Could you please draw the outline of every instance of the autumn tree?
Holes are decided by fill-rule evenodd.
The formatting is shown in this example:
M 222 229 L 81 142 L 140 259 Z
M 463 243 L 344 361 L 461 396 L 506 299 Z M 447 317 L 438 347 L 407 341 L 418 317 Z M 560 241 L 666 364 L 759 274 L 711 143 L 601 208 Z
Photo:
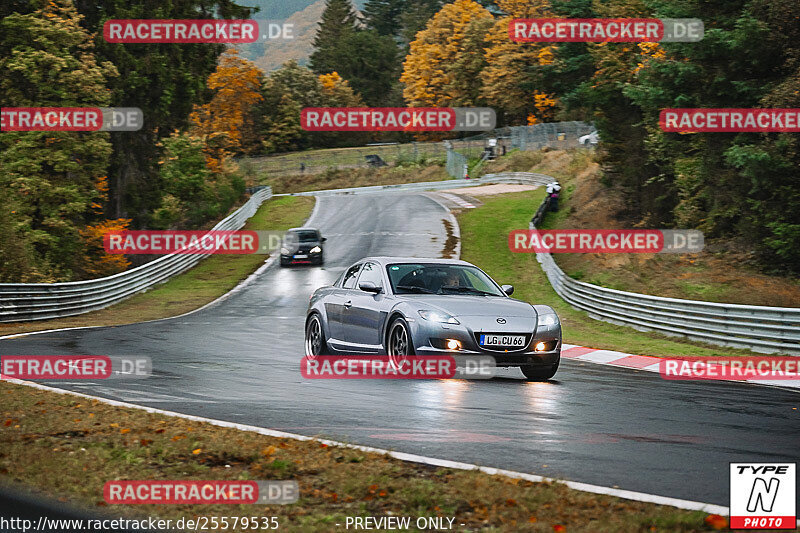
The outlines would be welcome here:
M 231 155 L 251 150 L 258 141 L 252 112 L 255 104 L 264 99 L 260 91 L 263 80 L 263 73 L 250 61 L 240 57 L 237 50 L 229 49 L 221 56 L 217 69 L 209 77 L 207 83 L 209 89 L 215 92 L 209 103 L 196 107 L 190 117 L 192 125 L 191 133 L 205 139 L 209 166 L 214 172 L 225 159 Z
M 0 137 L 0 188 L 2 192 L 3 229 L 0 233 L 0 280 L 29 282 L 68 280 L 88 276 L 84 263 L 86 244 L 82 231 L 102 218 L 95 208 L 102 197 L 95 185 L 107 172 L 112 151 L 108 133 L 94 132 L 4 132 Z M 6 55 L 0 57 L 0 102 L 9 107 L 64 107 L 109 106 L 112 100 L 106 81 L 118 74 L 111 63 L 96 61 L 91 35 L 80 26 L 81 18 L 70 0 L 52 0 L 36 11 L 26 14 L 10 14 L 0 21 Z
M 556 47 L 550 43 L 517 43 L 510 40 L 508 32 L 510 20 L 517 18 L 540 18 L 553 16 L 548 0 L 498 0 L 497 4 L 503 13 L 493 24 L 486 38 L 485 58 L 487 65 L 481 72 L 482 88 L 481 93 L 483 97 L 502 117 L 503 122 L 510 124 L 533 123 L 552 120 L 554 115 L 555 98 L 543 89 L 542 74 L 540 67 L 552 64 Z
M 160 204 L 151 217 L 150 223 L 152 227 L 160 229 L 197 228 L 225 214 L 244 192 L 245 185 L 243 179 L 224 159 L 216 166 L 208 164 L 207 139 L 176 131 L 160 143 L 163 155 L 159 163 L 165 193 Z
M 105 251 L 104 240 L 106 234 L 128 230 L 131 219 L 116 219 L 112 220 L 102 219 L 109 198 L 108 196 L 109 188 L 107 176 L 100 176 L 95 182 L 96 196 L 90 207 L 92 213 L 99 221 L 88 225 L 80 231 L 84 241 L 84 253 L 82 263 L 84 277 L 97 278 L 112 275 L 126 270 L 131 264 L 123 254 L 110 254 Z
M 363 106 L 363 102 L 350 86 L 349 82 L 342 78 L 337 72 L 333 72 L 329 74 L 323 74 L 318 77 L 321 90 L 321 100 L 320 105 L 323 107 L 359 107 Z
M 403 96 L 409 105 L 417 107 L 432 107 L 458 105 L 479 105 L 480 70 L 484 67 L 482 60 L 470 56 L 481 55 L 483 44 L 483 31 L 492 20 L 492 15 L 479 4 L 471 0 L 457 0 L 453 3 L 445 5 L 416 36 L 410 47 L 410 52 L 404 63 L 400 80 L 404 85 Z
M 145 226 L 153 209 L 160 205 L 162 193 L 158 162 L 160 158 L 159 140 L 170 135 L 176 129 L 182 129 L 189 125 L 189 116 L 195 104 L 205 103 L 207 95 L 206 81 L 217 66 L 218 57 L 228 48 L 225 44 L 131 44 L 107 43 L 103 37 L 103 25 L 107 19 L 207 19 L 211 18 L 248 19 L 255 9 L 239 6 L 235 0 L 185 0 L 165 2 L 118 0 L 74 0 L 78 10 L 83 16 L 82 24 L 94 37 L 97 57 L 116 66 L 121 75 L 109 81 L 114 106 L 140 107 L 144 112 L 144 125 L 138 132 L 111 132 L 113 154 L 109 171 L 110 201 L 109 216 L 133 218 L 133 227 Z

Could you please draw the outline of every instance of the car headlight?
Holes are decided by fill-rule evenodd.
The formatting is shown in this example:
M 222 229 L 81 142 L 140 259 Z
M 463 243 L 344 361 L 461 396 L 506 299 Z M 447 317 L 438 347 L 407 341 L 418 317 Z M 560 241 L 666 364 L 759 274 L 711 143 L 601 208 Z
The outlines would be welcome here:
M 426 320 L 433 322 L 443 323 L 450 324 L 460 324 L 460 322 L 454 317 L 448 314 L 442 313 L 437 312 L 429 310 L 419 310 L 418 312 L 421 317 Z
M 538 315 L 538 326 L 553 326 L 559 324 L 558 316 L 554 313 L 544 313 Z
M 321 253 L 322 251 L 322 249 L 318 246 L 314 246 L 310 251 L 310 253 Z
M 282 247 L 280 251 L 281 254 L 284 255 L 290 255 L 291 253 L 287 248 L 283 247 Z

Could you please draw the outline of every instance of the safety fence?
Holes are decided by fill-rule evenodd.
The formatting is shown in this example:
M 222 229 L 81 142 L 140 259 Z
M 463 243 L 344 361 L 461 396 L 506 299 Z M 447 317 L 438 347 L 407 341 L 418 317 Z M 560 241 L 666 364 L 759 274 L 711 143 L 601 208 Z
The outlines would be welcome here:
M 411 143 L 390 143 L 367 146 L 310 151 L 248 158 L 243 158 L 237 162 L 244 171 L 257 175 L 296 175 L 319 173 L 331 169 L 357 168 L 386 165 L 397 166 L 414 163 L 430 163 L 443 162 L 446 156 L 446 150 L 441 142 L 413 142 Z
M 611 289 L 575 280 L 563 272 L 549 253 L 537 253 L 536 257 L 556 293 L 573 307 L 587 312 L 592 318 L 645 331 L 657 331 L 667 335 L 680 336 L 719 345 L 746 349 L 763 353 L 783 353 L 800 356 L 800 308 L 790 308 L 719 303 L 654 296 Z M 534 229 L 545 213 L 549 204 L 546 197 L 531 221 L 529 228 Z
M 140 266 L 111 276 L 90 280 L 73 282 L 28 284 L 16 283 L 0 283 L 0 322 L 13 322 L 49 319 L 80 314 L 104 308 L 160 283 L 192 267 L 209 254 L 169 254 Z M 214 226 L 213 230 L 237 230 L 243 227 L 247 219 L 253 215 L 264 201 L 272 197 L 271 187 L 263 187 L 254 192 L 245 204 Z
M 244 172 L 256 177 L 260 175 L 297 175 L 319 173 L 331 169 L 360 168 L 374 166 L 402 166 L 408 164 L 445 164 L 449 175 L 458 178 L 465 177 L 464 166 L 468 159 L 481 158 L 487 145 L 487 139 L 497 139 L 497 154 L 501 155 L 510 149 L 533 150 L 546 146 L 563 149 L 580 146 L 579 138 L 594 131 L 594 125 L 582 122 L 566 122 L 542 123 L 530 126 L 505 127 L 468 137 L 451 139 L 442 142 L 430 141 L 403 143 L 380 143 L 366 146 L 330 149 L 243 158 L 237 161 Z
M 541 123 L 529 126 L 506 127 L 462 139 L 446 141 L 443 143 L 447 152 L 447 171 L 450 176 L 461 179 L 467 175 L 468 161 L 480 158 L 486 153 L 488 139 L 493 139 L 497 142 L 494 148 L 495 155 L 503 155 L 508 150 L 514 149 L 521 150 L 537 150 L 546 146 L 555 149 L 567 149 L 582 146 L 580 139 L 594 131 L 594 126 L 589 123 L 574 121 L 567 122 Z
M 447 150 L 446 155 L 446 169 L 449 175 L 458 179 L 466 178 L 468 175 L 468 160 L 466 156 L 454 150 L 451 144 L 446 143 Z

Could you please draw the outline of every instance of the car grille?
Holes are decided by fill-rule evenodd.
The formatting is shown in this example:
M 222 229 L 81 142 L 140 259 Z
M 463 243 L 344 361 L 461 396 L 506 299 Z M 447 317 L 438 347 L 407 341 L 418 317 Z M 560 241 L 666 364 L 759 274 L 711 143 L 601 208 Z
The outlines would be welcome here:
M 476 332 L 474 335 L 476 343 L 481 350 L 497 352 L 515 352 L 524 351 L 530 343 L 532 334 L 519 332 L 520 333 L 504 332 Z M 522 347 L 516 346 L 484 346 L 480 345 L 480 335 L 499 335 L 503 336 L 516 335 L 514 336 L 521 335 L 525 337 L 524 345 Z

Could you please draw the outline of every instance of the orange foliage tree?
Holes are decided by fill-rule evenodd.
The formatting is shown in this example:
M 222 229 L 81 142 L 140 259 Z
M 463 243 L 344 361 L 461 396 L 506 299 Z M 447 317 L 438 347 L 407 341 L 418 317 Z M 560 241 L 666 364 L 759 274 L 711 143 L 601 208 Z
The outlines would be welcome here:
M 128 230 L 131 219 L 121 219 L 104 220 L 87 226 L 79 231 L 84 242 L 84 258 L 82 262 L 84 270 L 81 274 L 85 278 L 93 278 L 111 275 L 125 270 L 131 265 L 123 254 L 109 254 L 104 251 L 104 237 L 107 233 Z M 94 216 L 101 216 L 108 200 L 108 179 L 105 175 L 95 180 L 96 197 L 90 206 Z
M 505 15 L 497 19 L 486 37 L 487 43 L 485 54 L 487 65 L 481 74 L 483 85 L 482 95 L 499 111 L 504 112 L 508 121 L 517 123 L 527 118 L 529 124 L 552 120 L 556 100 L 551 96 L 535 90 L 531 95 L 530 86 L 531 82 L 529 74 L 532 66 L 541 66 L 553 64 L 555 46 L 550 43 L 517 43 L 510 40 L 508 32 L 510 20 L 517 18 L 541 18 L 554 16 L 548 0 L 498 0 L 497 5 Z
M 417 107 L 435 107 L 442 106 L 475 105 L 480 82 L 477 75 L 483 67 L 483 36 L 492 19 L 492 15 L 479 4 L 471 0 L 457 0 L 453 3 L 445 5 L 428 23 L 424 29 L 417 33 L 416 38 L 410 45 L 410 51 L 404 63 L 400 80 L 404 85 L 403 96 L 409 105 Z M 476 27 L 484 30 L 476 33 Z
M 347 81 L 334 71 L 328 74 L 322 74 L 318 76 L 321 88 L 321 94 L 323 101 L 321 105 L 335 107 L 359 107 L 364 105 L 359 95 L 355 93 Z
M 208 88 L 216 92 L 208 104 L 196 106 L 190 116 L 191 134 L 203 139 L 206 146 L 205 150 L 208 166 L 214 172 L 220 171 L 231 154 L 241 152 L 243 146 L 255 143 L 256 132 L 251 112 L 254 105 L 263 99 L 260 90 L 263 79 L 263 72 L 250 61 L 240 57 L 236 49 L 228 49 L 220 58 L 217 68 L 209 77 L 207 81 Z

